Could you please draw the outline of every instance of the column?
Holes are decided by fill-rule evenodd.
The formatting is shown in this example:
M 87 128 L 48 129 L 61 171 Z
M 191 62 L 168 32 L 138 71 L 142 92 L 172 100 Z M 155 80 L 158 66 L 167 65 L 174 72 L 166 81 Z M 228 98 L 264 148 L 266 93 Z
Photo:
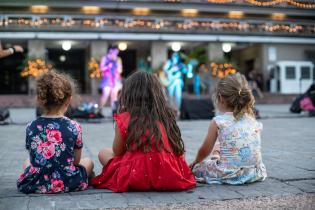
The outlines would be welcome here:
M 151 65 L 153 69 L 153 71 L 165 64 L 165 63 L 167 60 L 167 47 L 165 42 L 153 42 L 151 46 Z
M 94 59 L 100 60 L 101 57 L 107 53 L 108 47 L 108 42 L 106 41 L 91 41 L 91 45 L 90 47 L 91 53 L 91 57 L 96 58 Z
M 28 56 L 31 60 L 32 59 L 38 58 L 45 59 L 45 42 L 42 40 L 29 40 L 28 43 Z M 29 77 L 28 80 L 28 92 L 30 95 L 34 95 L 36 92 L 36 85 L 35 78 L 31 77 Z
M 224 55 L 222 48 L 222 44 L 220 43 L 209 43 L 208 46 L 207 50 L 209 61 L 212 61 L 219 60 L 223 59 Z
M 217 42 L 215 43 L 208 43 L 207 50 L 207 52 L 208 58 L 210 62 L 223 60 L 224 56 L 224 53 L 222 49 L 222 43 Z M 206 84 L 207 82 L 208 90 L 208 94 L 212 94 L 214 90 L 215 84 L 217 79 L 215 78 L 213 78 L 211 70 L 210 70 L 207 75 Z
M 101 57 L 107 53 L 108 47 L 108 42 L 106 41 L 91 41 L 90 48 L 90 58 L 95 58 L 99 63 L 101 58 Z M 89 75 L 88 78 L 90 82 L 91 92 L 92 96 L 98 96 L 98 91 L 99 85 L 101 81 L 101 78 L 89 79 Z M 89 58 L 88 60 L 90 60 Z

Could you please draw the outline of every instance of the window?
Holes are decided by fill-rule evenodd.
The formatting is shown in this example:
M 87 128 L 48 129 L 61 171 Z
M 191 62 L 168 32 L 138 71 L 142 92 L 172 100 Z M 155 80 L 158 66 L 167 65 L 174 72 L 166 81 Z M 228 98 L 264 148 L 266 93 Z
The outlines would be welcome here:
M 286 79 L 295 79 L 296 78 L 295 67 L 293 66 L 287 66 L 286 69 Z
M 301 79 L 311 79 L 311 71 L 310 73 L 311 70 L 309 66 L 302 66 L 301 69 Z
M 270 71 L 269 75 L 270 79 L 274 79 L 275 75 L 275 68 L 271 68 Z

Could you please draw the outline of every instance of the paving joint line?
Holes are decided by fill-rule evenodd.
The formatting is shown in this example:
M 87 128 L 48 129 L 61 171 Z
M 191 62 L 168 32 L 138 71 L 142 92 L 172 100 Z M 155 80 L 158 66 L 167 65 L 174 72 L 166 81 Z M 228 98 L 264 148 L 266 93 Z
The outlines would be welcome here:
M 306 180 L 315 180 L 315 177 L 307 178 L 302 178 L 288 179 L 281 179 L 274 177 L 268 177 L 271 179 L 275 179 L 276 180 L 284 183 L 287 182 L 301 181 Z
M 29 210 L 29 209 L 31 198 L 30 197 L 28 198 L 27 209 Z

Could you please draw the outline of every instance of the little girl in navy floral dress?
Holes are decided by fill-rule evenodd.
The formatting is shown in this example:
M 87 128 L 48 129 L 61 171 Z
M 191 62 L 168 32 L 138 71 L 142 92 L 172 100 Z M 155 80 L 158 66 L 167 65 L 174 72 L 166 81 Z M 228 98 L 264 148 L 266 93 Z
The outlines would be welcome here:
M 238 184 L 251 183 L 257 181 L 263 181 L 267 176 L 266 169 L 263 163 L 261 153 L 261 136 L 262 124 L 256 121 L 253 112 L 254 99 L 252 93 L 244 76 L 238 73 L 237 74 L 228 76 L 218 81 L 214 95 L 214 100 L 218 109 L 221 114 L 213 118 L 213 120 L 210 124 L 207 135 L 199 150 L 194 162 L 190 165 L 197 180 L 198 181 L 210 184 Z
M 64 116 L 75 90 L 73 81 L 66 75 L 52 71 L 42 76 L 37 82 L 37 100 L 38 104 L 44 112 L 44 115 L 31 122 L 26 129 L 26 148 L 29 153 L 29 160 L 25 161 L 23 166 L 24 172 L 20 176 L 17 181 L 18 190 L 24 193 L 56 193 L 83 190 L 87 189 L 88 185 L 88 178 L 91 176 L 93 168 L 93 162 L 88 158 L 81 159 L 82 141 L 82 130 L 80 125 L 76 122 Z

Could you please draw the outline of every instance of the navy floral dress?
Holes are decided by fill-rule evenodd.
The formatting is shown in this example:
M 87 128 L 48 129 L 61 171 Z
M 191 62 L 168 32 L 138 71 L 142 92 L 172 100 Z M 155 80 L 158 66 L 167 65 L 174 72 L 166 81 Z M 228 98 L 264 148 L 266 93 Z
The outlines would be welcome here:
M 73 191 L 84 190 L 88 187 L 88 179 L 86 171 L 83 166 L 74 166 L 74 149 L 78 149 L 82 148 L 82 130 L 80 124 L 65 117 L 57 118 L 53 118 L 39 117 L 28 125 L 26 131 L 26 148 L 29 152 L 31 165 L 27 167 L 17 180 L 17 186 L 19 190 L 24 193 L 56 193 Z

